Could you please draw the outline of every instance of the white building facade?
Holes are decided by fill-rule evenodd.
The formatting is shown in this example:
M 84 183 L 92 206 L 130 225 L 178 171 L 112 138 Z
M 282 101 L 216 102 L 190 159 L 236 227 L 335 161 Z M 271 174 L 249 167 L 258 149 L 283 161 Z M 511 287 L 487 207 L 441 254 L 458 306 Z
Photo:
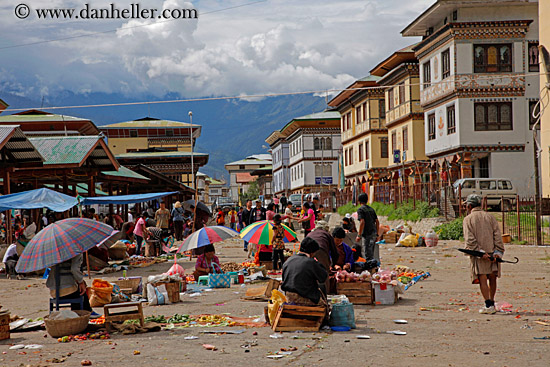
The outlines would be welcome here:
M 336 112 L 324 112 L 301 117 L 293 120 L 289 128 L 288 124 L 283 131 L 287 128 L 292 131 L 287 138 L 289 149 L 289 164 L 290 186 L 291 193 L 300 193 L 319 192 L 335 188 L 338 183 L 338 158 L 341 145 L 340 122 L 340 114 Z
M 414 47 L 420 66 L 421 86 L 420 102 L 424 110 L 425 128 L 425 151 L 431 162 L 431 180 L 437 181 L 441 179 L 452 181 L 464 177 L 506 177 L 511 179 L 521 196 L 534 194 L 532 120 L 530 115 L 539 96 L 538 35 L 538 2 L 522 2 L 502 0 L 479 0 L 457 1 L 439 0 L 402 31 L 403 36 L 423 36 L 423 40 Z
M 289 145 L 284 136 L 279 131 L 275 131 L 265 140 L 271 147 L 273 177 L 272 186 L 273 194 L 278 195 L 284 194 L 287 195 L 290 189 L 289 170 Z
M 246 193 L 249 185 L 254 179 L 253 177 L 241 177 L 244 176 L 251 176 L 250 173 L 255 170 L 267 167 L 272 165 L 271 156 L 270 154 L 259 154 L 246 157 L 245 159 L 225 164 L 225 167 L 230 176 L 229 186 L 230 186 L 229 194 L 231 198 L 238 202 L 240 193 Z

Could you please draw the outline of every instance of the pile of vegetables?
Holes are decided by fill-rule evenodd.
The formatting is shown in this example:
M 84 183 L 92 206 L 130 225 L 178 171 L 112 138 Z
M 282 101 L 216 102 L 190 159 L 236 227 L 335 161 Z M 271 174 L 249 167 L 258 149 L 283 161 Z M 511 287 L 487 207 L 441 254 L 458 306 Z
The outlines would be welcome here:
M 241 264 L 242 269 L 243 268 L 248 268 L 256 266 L 257 265 L 253 262 L 246 261 Z
M 164 315 L 152 316 L 146 317 L 144 321 L 148 322 L 150 321 L 163 324 L 178 324 L 178 327 L 186 328 L 189 327 L 201 327 L 224 326 L 233 326 L 237 324 L 227 316 L 221 315 L 201 315 L 199 316 L 183 315 L 176 314 L 167 319 Z
M 226 262 L 228 263 L 223 263 L 221 264 L 221 268 L 224 273 L 231 272 L 240 271 L 238 270 L 242 269 L 242 266 L 234 262 Z
M 337 282 L 366 282 L 371 281 L 371 275 L 368 271 L 364 271 L 360 274 L 359 274 L 352 272 L 347 272 L 346 270 L 342 270 L 337 272 L 336 277 Z
M 98 318 L 94 319 L 91 319 L 90 318 L 89 323 L 93 324 L 100 325 L 105 323 L 105 316 L 103 315 Z
M 106 339 L 110 339 L 110 334 L 105 331 L 101 331 L 103 332 L 91 333 L 64 336 L 57 339 L 58 342 L 65 343 L 73 341 L 83 341 L 91 339 L 99 339 L 103 340 Z
M 167 320 L 167 323 L 183 323 L 188 322 L 194 320 L 192 319 L 191 319 L 189 315 L 183 315 L 175 314 Z

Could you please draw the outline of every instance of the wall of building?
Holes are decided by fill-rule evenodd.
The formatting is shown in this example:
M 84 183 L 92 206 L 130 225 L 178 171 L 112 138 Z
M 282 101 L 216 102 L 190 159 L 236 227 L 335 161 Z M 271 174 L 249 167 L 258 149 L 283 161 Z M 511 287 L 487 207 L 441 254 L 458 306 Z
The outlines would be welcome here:
M 108 144 L 110 149 L 115 156 L 121 154 L 127 153 L 130 150 L 140 150 L 148 148 L 148 139 L 144 137 L 140 137 L 136 138 L 108 138 Z
M 550 110 L 547 106 L 543 111 L 541 118 L 541 149 L 542 151 L 540 156 L 541 168 L 541 193 L 543 197 L 550 197 Z M 550 53 L 550 22 L 548 21 L 550 18 L 550 1 L 541 1 L 539 3 L 539 18 L 540 36 L 539 43 L 545 47 Z M 546 75 L 540 75 L 540 85 L 543 86 L 550 82 L 550 78 Z M 549 99 L 545 97 L 544 101 L 547 105 Z M 543 66 L 541 63 L 541 73 L 544 73 Z M 544 93 L 547 95 L 550 91 L 547 89 Z

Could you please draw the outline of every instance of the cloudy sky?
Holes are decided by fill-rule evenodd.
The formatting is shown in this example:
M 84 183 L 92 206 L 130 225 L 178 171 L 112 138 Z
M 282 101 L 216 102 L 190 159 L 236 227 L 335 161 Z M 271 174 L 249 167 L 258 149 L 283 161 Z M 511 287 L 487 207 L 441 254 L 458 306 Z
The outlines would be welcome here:
M 366 75 L 374 65 L 393 51 L 416 41 L 409 38 L 402 38 L 399 32 L 435 0 L 269 0 L 257 3 L 253 0 L 204 0 L 191 2 L 182 0 L 112 0 L 24 0 L 33 9 L 44 7 L 82 8 L 86 2 L 97 8 L 104 7 L 113 2 L 119 8 L 127 7 L 133 2 L 148 8 L 196 8 L 199 12 L 199 20 L 178 20 L 159 22 L 155 20 L 38 20 L 33 13 L 23 21 L 14 16 L 14 7 L 19 1 L 2 2 L 0 9 L 0 88 L 33 98 L 55 94 L 61 91 L 122 93 L 136 97 L 146 94 L 162 96 L 169 92 L 177 92 L 186 97 L 246 95 L 341 88 Z M 53 42 L 40 42 L 99 32 L 105 33 Z M 37 44 L 21 47 L 10 47 L 30 43 Z

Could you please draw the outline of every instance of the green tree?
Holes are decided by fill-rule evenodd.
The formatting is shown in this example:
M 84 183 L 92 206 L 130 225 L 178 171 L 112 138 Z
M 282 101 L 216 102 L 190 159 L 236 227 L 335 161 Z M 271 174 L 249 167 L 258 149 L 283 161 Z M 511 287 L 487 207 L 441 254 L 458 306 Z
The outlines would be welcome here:
M 249 187 L 246 193 L 241 193 L 240 196 L 240 200 L 243 205 L 249 200 L 255 200 L 259 197 L 260 193 L 260 189 L 258 185 L 257 181 L 253 181 L 249 186 Z

